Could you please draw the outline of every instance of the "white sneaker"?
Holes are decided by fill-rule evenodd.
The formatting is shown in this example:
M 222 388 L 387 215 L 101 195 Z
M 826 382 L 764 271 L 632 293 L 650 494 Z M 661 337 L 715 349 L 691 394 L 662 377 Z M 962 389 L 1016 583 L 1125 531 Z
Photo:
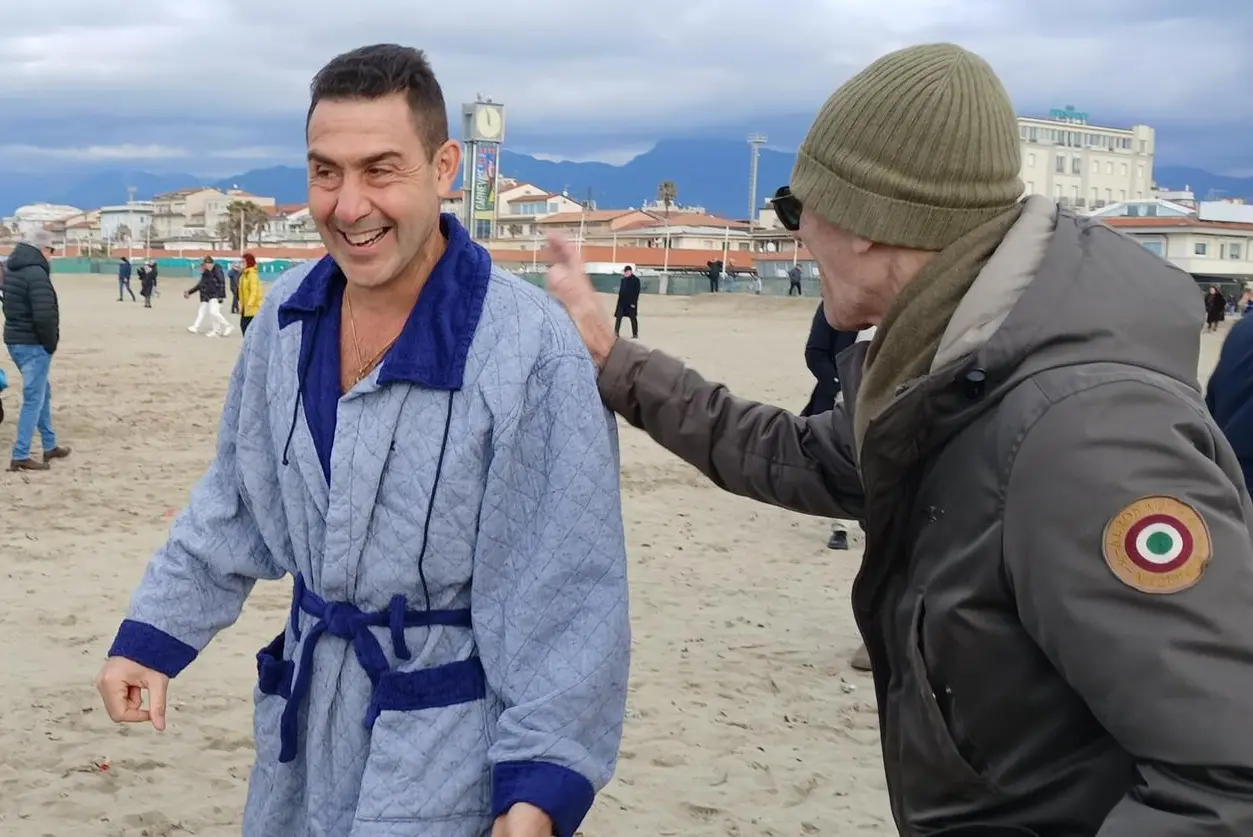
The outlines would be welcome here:
M 224 337 L 229 337 L 232 333 L 233 329 L 228 325 L 220 335 Z
M 206 335 L 206 336 L 210 338 L 217 338 L 221 336 L 218 332 L 211 332 Z
M 194 326 L 190 326 L 186 328 L 190 333 L 197 334 L 199 333 L 196 327 Z

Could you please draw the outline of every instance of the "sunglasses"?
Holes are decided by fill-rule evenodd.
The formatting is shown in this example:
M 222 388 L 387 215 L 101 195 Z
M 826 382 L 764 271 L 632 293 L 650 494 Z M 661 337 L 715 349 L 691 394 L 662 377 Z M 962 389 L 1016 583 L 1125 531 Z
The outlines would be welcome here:
M 770 200 L 772 206 L 780 222 L 785 229 L 791 232 L 798 232 L 803 206 L 799 198 L 792 194 L 789 186 L 785 185 L 779 188 Z

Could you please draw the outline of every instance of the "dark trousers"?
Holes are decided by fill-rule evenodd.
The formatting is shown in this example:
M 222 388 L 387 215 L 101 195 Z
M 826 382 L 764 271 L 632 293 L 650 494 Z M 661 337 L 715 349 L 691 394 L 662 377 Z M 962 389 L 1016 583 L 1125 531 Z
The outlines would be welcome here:
M 637 316 L 633 313 L 616 317 L 614 330 L 616 337 L 619 333 L 623 318 L 628 319 L 631 325 L 633 338 L 638 338 L 638 323 Z
M 789 283 L 788 296 L 792 296 L 794 290 L 796 296 L 803 296 L 800 282 L 790 281 Z
M 119 288 L 119 295 L 118 300 L 122 301 L 125 293 L 129 293 L 129 294 L 133 302 L 137 299 L 131 287 L 129 278 L 119 278 L 118 282 Z
M 240 320 L 240 324 L 241 336 L 246 333 L 248 327 L 253 320 L 253 316 L 245 316 L 241 315 Z
M 709 276 L 710 293 L 715 293 L 719 292 L 719 277 L 715 276 Z
M 239 298 L 237 289 L 232 289 L 232 296 L 231 313 L 239 313 Z

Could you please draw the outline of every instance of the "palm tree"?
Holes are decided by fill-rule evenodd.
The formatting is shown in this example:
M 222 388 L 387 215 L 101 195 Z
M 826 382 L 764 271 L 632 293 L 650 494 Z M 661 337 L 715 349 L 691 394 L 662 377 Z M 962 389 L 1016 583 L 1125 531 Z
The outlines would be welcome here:
M 121 243 L 127 243 L 131 240 L 132 232 L 128 224 L 122 223 L 117 226 L 114 235 L 115 240 Z
M 657 201 L 663 205 L 666 229 L 665 242 L 665 247 L 668 251 L 670 245 L 669 220 L 671 207 L 675 204 L 677 197 L 677 187 L 673 181 L 669 180 L 664 180 L 659 184 L 657 194 Z
M 262 207 L 252 201 L 233 200 L 226 207 L 227 217 L 220 221 L 216 230 L 219 236 L 228 240 L 232 250 L 242 250 L 247 247 L 250 240 L 256 240 L 269 223 L 269 216 Z

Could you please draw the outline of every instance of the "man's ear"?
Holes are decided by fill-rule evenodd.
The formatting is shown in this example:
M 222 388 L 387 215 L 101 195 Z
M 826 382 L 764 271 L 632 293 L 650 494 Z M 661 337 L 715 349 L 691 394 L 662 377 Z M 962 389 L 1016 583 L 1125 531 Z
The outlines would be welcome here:
M 436 152 L 432 161 L 435 168 L 440 195 L 447 195 L 461 170 L 462 152 L 460 143 L 451 139 L 444 142 Z

